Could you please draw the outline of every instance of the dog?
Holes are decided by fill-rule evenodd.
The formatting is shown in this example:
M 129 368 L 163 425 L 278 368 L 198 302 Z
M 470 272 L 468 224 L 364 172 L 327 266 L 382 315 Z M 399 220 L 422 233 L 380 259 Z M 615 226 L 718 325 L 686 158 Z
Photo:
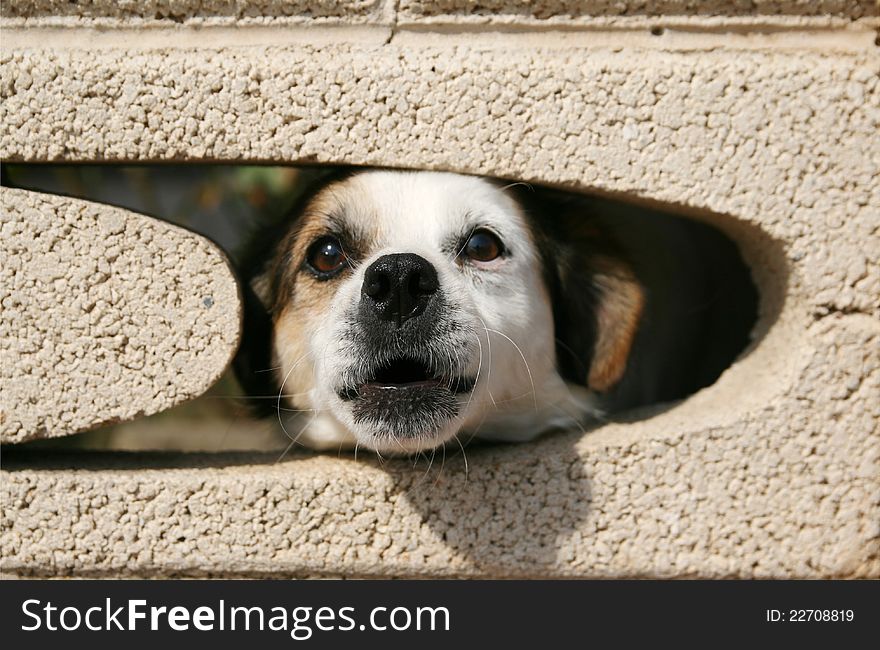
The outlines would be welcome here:
M 714 381 L 748 343 L 757 295 L 735 246 L 711 227 L 666 216 L 667 230 L 659 228 L 661 217 L 634 225 L 628 211 L 597 199 L 452 173 L 367 169 L 331 177 L 307 192 L 288 218 L 262 236 L 242 267 L 246 309 L 243 344 L 235 362 L 238 379 L 260 410 L 273 413 L 295 441 L 313 449 L 368 448 L 380 453 L 413 454 L 472 437 L 494 441 L 525 442 L 553 430 L 589 427 L 622 410 L 681 398 Z

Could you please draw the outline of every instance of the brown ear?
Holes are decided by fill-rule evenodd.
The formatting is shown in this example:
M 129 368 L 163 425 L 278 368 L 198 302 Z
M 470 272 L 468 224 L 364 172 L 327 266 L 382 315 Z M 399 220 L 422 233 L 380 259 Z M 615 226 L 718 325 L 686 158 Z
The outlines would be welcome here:
M 644 290 L 627 264 L 621 260 L 603 256 L 591 262 L 594 269 L 591 279 L 595 293 L 594 308 L 595 340 L 587 378 L 587 387 L 598 392 L 605 392 L 615 385 L 623 376 L 645 303 Z
M 576 220 L 569 218 L 556 219 L 544 231 L 540 240 L 552 296 L 559 369 L 565 380 L 586 386 L 597 392 L 607 392 L 623 378 L 645 305 L 645 291 L 623 252 L 595 221 L 587 217 Z
M 627 250 L 614 234 L 614 226 L 601 216 L 602 208 L 593 198 L 544 189 L 536 192 L 529 186 L 524 189 L 511 186 L 507 191 L 515 195 L 529 221 L 535 241 L 542 257 L 553 310 L 558 370 L 565 380 L 601 393 L 613 389 L 624 376 L 646 304 L 646 291 L 629 260 Z

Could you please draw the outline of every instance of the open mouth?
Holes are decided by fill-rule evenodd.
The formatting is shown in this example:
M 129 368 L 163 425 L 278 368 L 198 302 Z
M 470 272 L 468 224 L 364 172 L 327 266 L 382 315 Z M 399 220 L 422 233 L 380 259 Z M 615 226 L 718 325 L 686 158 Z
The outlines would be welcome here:
M 456 395 L 469 392 L 474 389 L 475 379 L 460 377 L 444 377 L 431 370 L 426 362 L 413 358 L 397 357 L 377 368 L 371 377 L 359 384 L 345 388 L 339 392 L 340 398 L 346 401 L 375 396 L 378 391 L 389 397 L 394 396 L 404 397 L 415 392 L 440 390 Z

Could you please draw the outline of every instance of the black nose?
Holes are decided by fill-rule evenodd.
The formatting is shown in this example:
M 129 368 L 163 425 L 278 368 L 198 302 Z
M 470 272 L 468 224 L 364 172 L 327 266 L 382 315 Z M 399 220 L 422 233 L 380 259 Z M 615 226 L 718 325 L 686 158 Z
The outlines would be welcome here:
M 430 262 L 418 255 L 407 253 L 399 253 L 382 256 L 369 266 L 365 273 L 362 291 L 362 301 L 382 320 L 399 327 L 406 321 L 420 315 L 424 310 L 439 287 L 436 270 Z

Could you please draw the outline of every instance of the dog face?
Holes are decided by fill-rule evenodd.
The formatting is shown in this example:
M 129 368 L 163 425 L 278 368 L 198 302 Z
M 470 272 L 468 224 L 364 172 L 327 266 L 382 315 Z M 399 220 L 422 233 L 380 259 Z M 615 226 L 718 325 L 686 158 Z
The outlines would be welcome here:
M 556 379 L 553 319 L 535 240 L 516 202 L 488 181 L 452 174 L 375 171 L 358 174 L 324 188 L 309 202 L 281 246 L 274 294 L 274 356 L 279 387 L 296 408 L 312 409 L 323 418 L 318 427 L 307 427 L 302 436 L 304 442 L 322 446 L 350 442 L 385 452 L 412 452 L 441 445 L 463 428 L 476 428 L 499 403 L 514 409 L 538 400 L 537 391 Z
M 641 295 L 628 267 L 604 253 L 573 256 L 571 234 L 552 236 L 536 227 L 520 204 L 505 189 L 483 179 L 447 173 L 365 171 L 327 185 L 304 203 L 250 285 L 270 316 L 266 329 L 272 345 L 263 365 L 272 367 L 280 423 L 298 427 L 287 433 L 301 443 L 315 448 L 364 447 L 382 452 L 409 453 L 438 447 L 463 431 L 488 439 L 525 440 L 550 429 L 580 423 L 597 414 L 593 388 L 604 391 L 621 376 L 641 308 Z M 556 361 L 559 343 L 577 362 L 566 383 Z M 592 225 L 581 231 L 580 239 L 595 238 Z M 252 376 L 265 368 L 240 369 L 239 374 Z M 306 425 L 291 422 L 296 412 Z

